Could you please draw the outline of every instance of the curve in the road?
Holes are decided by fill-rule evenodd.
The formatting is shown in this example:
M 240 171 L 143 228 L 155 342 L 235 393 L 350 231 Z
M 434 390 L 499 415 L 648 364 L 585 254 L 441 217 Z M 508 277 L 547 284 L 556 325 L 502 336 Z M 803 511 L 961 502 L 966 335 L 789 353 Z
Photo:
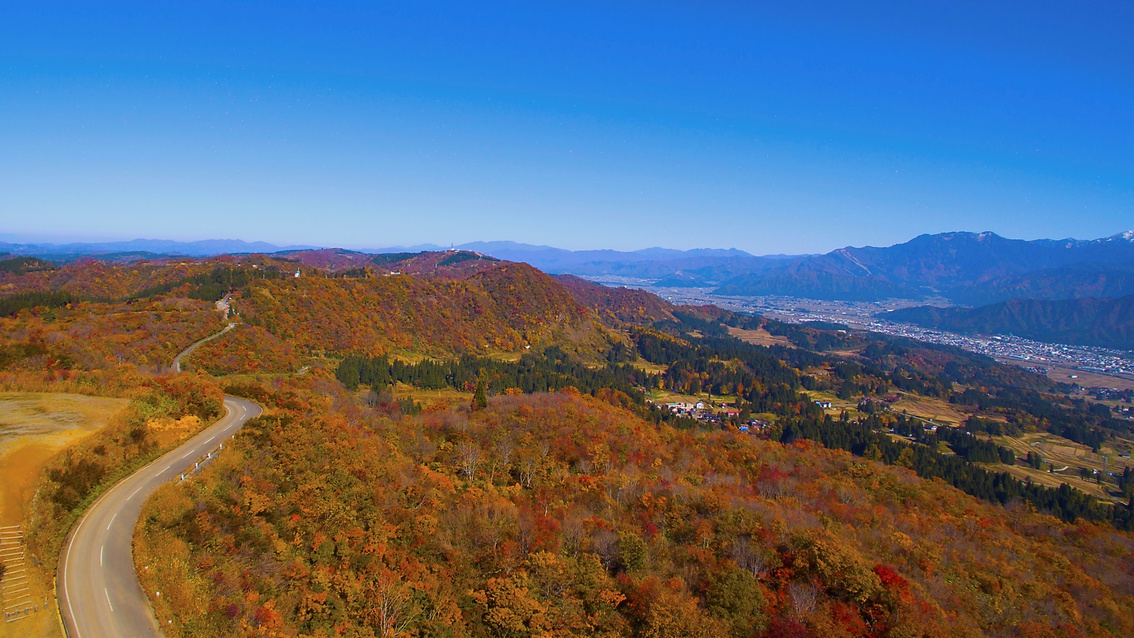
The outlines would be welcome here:
M 181 372 L 181 360 L 202 344 L 217 338 L 221 336 L 236 327 L 237 323 L 229 323 L 225 328 L 214 334 L 204 338 L 192 344 L 175 357 L 172 364 L 171 369 L 176 372 Z
M 260 406 L 245 399 L 225 397 L 225 416 L 177 448 L 123 480 L 101 496 L 81 518 L 63 547 L 57 574 L 57 597 L 66 632 L 70 638 L 149 637 L 162 635 L 148 600 L 136 576 L 132 553 L 133 533 L 143 505 L 148 496 L 160 486 L 192 469 L 200 458 L 210 453 L 248 421 L 262 413 Z

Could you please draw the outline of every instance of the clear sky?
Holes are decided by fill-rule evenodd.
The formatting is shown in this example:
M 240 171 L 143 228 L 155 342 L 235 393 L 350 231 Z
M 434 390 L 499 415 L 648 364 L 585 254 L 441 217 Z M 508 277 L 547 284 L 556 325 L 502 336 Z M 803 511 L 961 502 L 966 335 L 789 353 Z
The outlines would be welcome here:
M 735 247 L 756 253 L 819 252 L 845 245 L 887 245 L 927 232 L 990 230 L 1011 237 L 1095 238 L 1134 228 L 1134 5 L 1125 0 L 994 2 L 559 2 L 238 3 L 223 2 L 57 3 L 5 2 L 0 14 L 0 237 L 59 240 L 224 238 L 359 247 L 513 239 L 568 248 Z

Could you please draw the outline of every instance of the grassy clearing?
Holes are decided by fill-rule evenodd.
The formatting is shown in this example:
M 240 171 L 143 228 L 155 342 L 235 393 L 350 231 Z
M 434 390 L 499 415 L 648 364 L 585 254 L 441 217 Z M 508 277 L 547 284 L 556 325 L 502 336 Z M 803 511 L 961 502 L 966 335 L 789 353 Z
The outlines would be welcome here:
M 517 351 L 500 351 L 495 350 L 484 353 L 484 357 L 491 359 L 504 362 L 517 363 L 522 357 L 524 353 Z
M 1083 387 L 1096 387 L 1115 388 L 1120 390 L 1127 389 L 1134 389 L 1134 379 L 1119 377 L 1084 371 L 1058 366 L 1046 365 L 1048 372 L 1048 377 L 1054 381 L 1064 383 L 1076 383 Z M 1024 362 L 1012 360 L 1006 360 L 1002 362 L 1011 363 L 1019 366 L 1036 365 L 1036 362 Z M 1074 375 L 1078 378 L 1072 379 L 1070 375 Z
M 703 394 L 695 395 L 675 393 L 665 390 L 652 390 L 647 393 L 647 397 L 656 403 L 660 404 L 681 402 L 688 403 L 694 403 L 701 401 L 715 405 L 723 403 L 736 405 L 737 395 L 713 395 Z
M 746 330 L 733 327 L 728 328 L 729 334 L 747 343 L 759 346 L 771 347 L 772 346 L 783 346 L 791 348 L 795 347 L 786 337 L 773 335 L 763 328 L 755 330 Z
M 387 355 L 391 361 L 400 361 L 407 364 L 418 364 L 425 360 L 436 361 L 443 361 L 456 359 L 452 356 L 431 356 L 418 352 L 406 350 L 394 350 Z M 520 351 L 490 350 L 471 353 L 477 356 L 498 361 L 515 363 L 521 359 L 524 353 Z M 328 361 L 327 367 L 331 369 L 338 365 L 338 360 Z
M 808 390 L 804 389 L 800 391 L 814 401 L 825 401 L 830 402 L 831 408 L 824 409 L 824 413 L 834 416 L 839 416 L 844 410 L 853 418 L 859 415 L 858 410 L 858 400 L 847 400 L 839 399 L 832 393 L 815 390 Z
M 1103 456 L 1109 457 L 1106 467 L 1107 472 L 1122 472 L 1125 467 L 1131 464 L 1131 459 L 1120 458 L 1109 446 L 1102 449 L 1100 454 L 1096 454 L 1088 447 L 1051 433 L 1026 433 L 1018 437 L 996 437 L 997 443 L 1013 450 L 1019 458 L 1026 456 L 1029 451 L 1039 452 L 1044 460 L 1059 468 L 1066 464 L 1072 468 L 1082 467 L 1091 470 L 1103 471 Z
M 667 371 L 668 367 L 666 365 L 650 363 L 644 359 L 640 358 L 637 360 L 630 363 L 630 365 L 642 371 L 654 374 L 661 374 Z
M 127 405 L 128 400 L 55 393 L 0 393 L 0 525 L 22 525 L 27 530 L 26 523 L 38 478 L 48 460 L 61 450 L 85 438 L 108 423 L 111 417 Z M 0 638 L 54 638 L 62 635 L 58 624 L 51 574 L 36 564 L 29 562 L 29 592 L 34 603 L 42 605 L 40 611 L 23 620 L 11 623 L 0 623 Z
M 906 437 L 897 434 L 889 433 L 885 434 L 889 439 L 898 443 L 902 443 L 904 444 L 911 445 L 914 443 Z
M 416 364 L 431 358 L 416 352 L 405 350 L 396 350 L 389 353 L 388 356 L 391 361 L 400 361 L 409 364 Z
M 1105 471 L 1119 473 L 1131 463 L 1131 459 L 1122 459 L 1109 448 L 1104 448 L 1101 454 L 1096 454 L 1088 447 L 1050 433 L 1027 433 L 1017 437 L 995 437 L 995 442 L 1014 451 L 1018 458 L 1024 458 L 1030 451 L 1038 452 L 1046 464 L 1039 470 L 1023 466 L 1009 467 L 998 465 L 994 467 L 1008 470 L 1012 475 L 1020 479 L 1029 478 L 1038 483 L 1053 487 L 1065 483 L 1095 497 L 1108 501 L 1115 500 L 1091 479 L 1084 479 L 1078 476 L 1078 468 L 1103 471 L 1103 456 L 1109 457 Z M 1058 469 L 1067 466 L 1068 470 L 1057 473 L 1049 473 L 1047 463 Z
M 418 403 L 426 410 L 447 409 L 454 406 L 471 403 L 473 393 L 460 391 L 454 388 L 424 389 L 402 383 L 398 383 L 390 389 L 396 399 L 401 400 L 409 398 Z
M 956 409 L 956 407 L 941 399 L 903 393 L 898 401 L 894 403 L 892 407 L 893 411 L 900 413 L 904 410 L 910 414 L 941 423 L 955 425 L 963 423 L 968 415 Z
M 1051 473 L 1046 470 L 1038 470 L 1023 466 L 1008 466 L 1000 464 L 986 467 L 993 471 L 1005 471 L 1016 478 L 1023 480 L 1030 479 L 1035 483 L 1049 487 L 1055 488 L 1064 483 L 1085 493 L 1106 502 L 1111 502 L 1115 500 L 1107 494 L 1093 481 L 1082 479 L 1069 473 Z

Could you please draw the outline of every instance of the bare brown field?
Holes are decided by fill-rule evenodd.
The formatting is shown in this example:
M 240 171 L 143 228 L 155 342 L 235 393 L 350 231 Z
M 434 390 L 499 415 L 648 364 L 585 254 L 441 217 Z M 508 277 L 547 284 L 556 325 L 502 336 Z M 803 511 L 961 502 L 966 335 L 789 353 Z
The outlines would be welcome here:
M 39 477 L 46 462 L 62 449 L 84 438 L 108 423 L 111 417 L 126 406 L 128 400 L 77 395 L 46 393 L 0 393 L 0 525 L 24 525 Z M 62 635 L 56 610 L 51 576 L 29 561 L 27 576 L 32 604 L 39 605 L 40 610 L 23 619 L 9 623 L 0 623 L 0 638 L 55 638 Z
M 910 414 L 941 423 L 956 425 L 963 423 L 968 415 L 956 409 L 956 407 L 941 399 L 903 393 L 898 401 L 893 404 L 892 409 L 897 412 L 905 411 Z
M 1097 387 L 1114 388 L 1120 390 L 1130 389 L 1134 391 L 1134 380 L 1126 378 L 1058 367 L 1048 367 L 1048 377 L 1054 380 L 1067 383 L 1073 382 L 1084 387 Z M 1077 379 L 1070 379 L 1070 375 L 1077 375 Z
M 763 328 L 755 330 L 746 330 L 733 327 L 728 327 L 729 334 L 741 340 L 754 345 L 769 347 L 772 346 L 778 346 L 795 347 L 786 337 L 773 335 Z
M 903 436 L 896 434 L 891 433 L 887 433 L 886 436 L 891 440 L 899 443 L 908 444 L 906 445 L 912 444 L 911 440 Z
M 18 524 L 24 519 L 39 472 L 48 458 L 58 451 L 104 426 L 112 416 L 127 405 L 128 400 L 54 393 L 0 393 L 0 525 Z
M 1064 383 L 1076 383 L 1084 387 L 1099 387 L 1114 388 L 1120 390 L 1130 389 L 1134 390 L 1134 379 L 1089 372 L 1048 364 L 1040 364 L 1010 359 L 998 359 L 1002 363 L 1025 367 L 1037 365 L 1043 365 L 1048 371 L 1048 377 L 1054 381 Z M 1078 378 L 1072 379 L 1070 376 L 1074 375 Z
M 1103 456 L 1108 457 L 1107 472 L 1122 472 L 1125 467 L 1132 464 L 1130 459 L 1122 459 L 1109 446 L 1102 449 L 1102 454 L 1096 454 L 1088 447 L 1050 433 L 1027 433 L 1017 437 L 995 437 L 996 442 L 1014 451 L 1018 457 L 1023 457 L 1030 451 L 1037 451 L 1047 461 L 1058 467 L 1065 465 L 1072 467 L 1084 467 L 1091 470 L 1103 471 Z
M 1096 454 L 1088 447 L 1050 433 L 1028 433 L 1018 437 L 995 437 L 995 442 L 1014 451 L 1018 458 L 1023 458 L 1031 451 L 1038 452 L 1046 462 L 1057 468 L 1068 466 L 1068 471 L 1050 474 L 1047 469 L 1037 470 L 1029 467 L 1015 466 L 1008 471 L 1018 478 L 1031 478 L 1035 481 L 1054 488 L 1063 483 L 1096 497 L 1108 501 L 1114 500 L 1092 480 L 1080 478 L 1077 473 L 1078 468 L 1103 471 L 1103 455 L 1109 459 L 1105 468 L 1107 472 L 1122 472 L 1125 467 L 1131 464 L 1131 460 L 1120 458 L 1110 447 L 1102 449 L 1103 454 Z M 992 469 L 1008 467 L 996 466 Z
M 1035 483 L 1049 487 L 1055 488 L 1064 483 L 1085 493 L 1106 502 L 1114 502 L 1113 498 L 1106 494 L 1097 484 L 1066 473 L 1050 473 L 1045 470 L 1038 470 L 1023 466 L 1008 466 L 1003 464 L 987 466 L 991 471 L 1005 471 L 1017 479 L 1024 480 L 1029 478 Z

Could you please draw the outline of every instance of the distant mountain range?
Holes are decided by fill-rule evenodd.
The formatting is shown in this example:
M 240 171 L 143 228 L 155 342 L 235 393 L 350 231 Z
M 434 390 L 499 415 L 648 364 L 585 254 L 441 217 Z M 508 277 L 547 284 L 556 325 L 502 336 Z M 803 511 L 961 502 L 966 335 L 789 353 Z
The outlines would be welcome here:
M 14 243 L 0 242 L 0 254 L 43 257 L 55 261 L 65 261 L 85 256 L 99 256 L 108 255 L 137 256 L 141 258 L 168 256 L 181 256 L 204 257 L 223 254 L 272 253 L 284 250 L 295 250 L 315 248 L 311 246 L 294 246 L 280 247 L 264 242 L 249 242 L 223 239 L 186 242 L 149 239 L 136 239 L 127 241 L 55 244 L 47 243 Z
M 545 246 L 536 246 L 511 242 L 473 242 L 458 247 L 511 261 L 522 261 L 549 273 L 595 277 L 610 276 L 647 280 L 656 285 L 693 286 L 707 287 L 743 274 L 768 270 L 796 257 L 768 256 L 758 257 L 737 249 L 707 249 L 679 250 L 660 248 L 650 248 L 630 252 L 610 250 L 594 250 L 572 251 Z
M 636 251 L 595 250 L 575 251 L 511 242 L 472 242 L 455 247 L 509 261 L 524 262 L 550 274 L 571 274 L 590 278 L 619 277 L 659 286 L 712 288 L 717 294 L 743 296 L 781 295 L 820 299 L 877 301 L 889 298 L 920 299 L 939 297 L 962 305 L 980 305 L 1020 298 L 1050 299 L 1119 297 L 1134 294 L 1134 230 L 1097 240 L 1015 240 L 988 233 L 957 232 L 923 236 L 889 247 L 845 247 L 823 255 L 755 256 L 737 249 L 680 250 L 653 248 Z M 59 262 L 85 256 L 124 260 L 176 255 L 200 257 L 236 253 L 291 253 L 314 249 L 308 246 L 281 247 L 266 243 L 223 240 L 184 242 L 157 240 L 135 240 L 125 242 L 61 244 L 0 244 L 0 253 L 35 256 Z M 436 245 L 389 248 L 360 251 L 365 254 L 444 250 Z
M 868 247 L 839 249 L 826 254 L 789 261 L 769 270 L 741 275 L 724 283 L 715 290 L 718 294 L 751 296 L 786 295 L 822 299 L 857 300 L 879 300 L 887 298 L 915 299 L 939 296 L 961 304 L 992 303 L 1020 297 L 1047 299 L 1134 295 L 1134 231 L 1095 240 L 1042 240 L 1030 241 L 1007 239 L 992 233 L 961 232 L 919 236 L 908 242 L 884 248 Z
M 1015 300 L 974 308 L 918 306 L 881 314 L 884 319 L 911 323 L 925 327 L 967 334 L 1011 334 L 1044 342 L 1107 347 L 1134 351 L 1134 295 L 1114 299 L 1072 299 L 1056 301 L 1038 300 Z
M 573 251 L 546 246 L 504 241 L 464 243 L 453 248 L 476 252 L 509 261 L 524 262 L 550 274 L 571 274 L 596 277 L 611 276 L 665 282 L 660 285 L 695 286 L 711 286 L 739 275 L 769 269 L 795 257 L 774 256 L 758 257 L 737 249 L 695 249 L 686 251 L 662 248 L 650 248 L 637 251 L 596 250 Z M 0 242 L 0 254 L 41 257 L 56 262 L 68 261 L 86 256 L 123 261 L 171 256 L 205 257 L 226 254 L 258 253 L 273 254 L 319 249 L 312 246 L 277 246 L 263 242 L 246 242 L 238 240 L 210 240 L 191 242 L 139 239 L 120 242 L 57 244 L 9 243 Z M 440 245 L 424 244 L 407 247 L 386 247 L 356 251 L 363 253 L 410 253 L 447 250 Z

